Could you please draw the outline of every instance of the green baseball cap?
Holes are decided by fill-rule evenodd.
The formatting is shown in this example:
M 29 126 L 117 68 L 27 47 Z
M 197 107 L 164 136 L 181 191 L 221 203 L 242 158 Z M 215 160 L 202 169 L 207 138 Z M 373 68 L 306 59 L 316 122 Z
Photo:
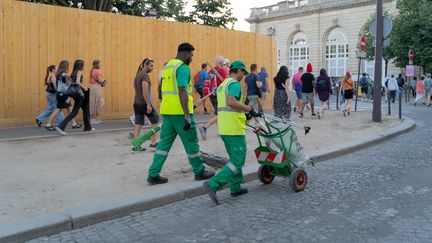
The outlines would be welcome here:
M 247 70 L 246 66 L 244 62 L 240 60 L 239 60 L 232 62 L 229 68 L 232 69 L 242 69 L 245 75 L 247 75 L 250 73 Z

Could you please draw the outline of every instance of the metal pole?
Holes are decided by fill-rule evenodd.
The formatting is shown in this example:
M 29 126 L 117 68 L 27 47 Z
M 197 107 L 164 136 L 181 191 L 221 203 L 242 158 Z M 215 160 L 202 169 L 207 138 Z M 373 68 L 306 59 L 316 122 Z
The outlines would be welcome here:
M 336 110 L 339 110 L 339 95 L 340 91 L 339 93 L 339 88 L 336 83 Z
M 390 105 L 391 101 L 391 97 L 390 93 L 391 95 L 390 91 L 387 91 L 387 96 L 388 110 L 388 115 L 391 115 L 391 103 Z
M 355 100 L 355 111 L 357 111 L 358 94 L 358 86 L 360 79 L 359 81 L 360 77 L 361 64 L 361 60 L 362 60 L 359 56 L 359 63 L 358 72 L 358 76 L 356 84 L 356 88 L 355 93 L 356 93 Z
M 374 92 L 373 105 L 372 120 L 375 122 L 381 122 L 382 119 L 381 114 L 381 96 L 380 98 L 382 83 L 382 56 L 383 34 L 383 0 L 376 0 L 377 14 L 376 18 L 377 24 L 376 37 L 375 60 L 375 65 L 374 76 L 375 80 L 374 85 Z
M 402 119 L 402 91 L 399 91 L 399 119 Z

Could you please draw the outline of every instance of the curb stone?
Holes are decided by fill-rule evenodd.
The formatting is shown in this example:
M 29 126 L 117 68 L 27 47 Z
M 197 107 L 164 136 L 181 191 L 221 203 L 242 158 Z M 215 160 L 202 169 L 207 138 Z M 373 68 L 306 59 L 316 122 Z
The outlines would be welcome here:
M 61 213 L 47 214 L 23 220 L 18 221 L 0 228 L 0 243 L 7 242 L 22 242 L 44 236 L 47 236 L 65 231 L 83 227 L 93 224 L 112 219 L 125 216 L 137 211 L 144 211 L 159 207 L 175 202 L 198 196 L 205 194 L 205 190 L 202 187 L 202 181 L 187 181 L 182 183 L 159 185 L 151 193 L 151 195 L 140 195 L 125 197 L 88 204 L 68 209 Z M 350 153 L 354 150 L 362 149 L 385 141 L 412 130 L 415 128 L 415 123 L 412 119 L 404 117 L 403 123 L 384 132 L 378 134 L 372 135 L 372 138 L 353 141 L 341 146 L 310 153 L 310 157 L 315 161 L 322 161 L 326 160 Z M 243 168 L 244 182 L 249 182 L 257 179 L 257 171 L 260 164 L 255 164 Z

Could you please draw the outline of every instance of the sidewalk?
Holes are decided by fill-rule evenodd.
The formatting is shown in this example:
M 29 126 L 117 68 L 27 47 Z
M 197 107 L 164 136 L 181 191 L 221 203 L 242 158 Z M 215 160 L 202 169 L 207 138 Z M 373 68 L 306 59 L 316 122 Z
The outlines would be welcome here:
M 127 131 L 92 133 L 85 136 L 67 136 L 53 135 L 47 138 L 5 142 L 0 142 L 0 194 L 4 195 L 0 203 L 0 232 L 0 243 L 5 235 L 14 235 L 20 239 L 45 235 L 98 222 L 115 217 L 123 216 L 135 211 L 148 209 L 201 194 L 201 182 L 195 182 L 182 145 L 178 138 L 174 144 L 161 174 L 169 178 L 169 183 L 161 186 L 149 186 L 146 182 L 148 168 L 152 162 L 153 153 L 132 153 Z M 375 124 L 370 121 L 372 115 L 368 112 L 356 112 L 346 119 L 341 112 L 330 111 L 324 119 L 320 120 L 307 114 L 301 120 L 293 113 L 293 120 L 312 127 L 311 133 L 306 136 L 298 129 L 297 136 L 307 152 L 316 159 L 326 159 L 350 152 L 378 142 L 412 128 L 415 124 L 409 119 L 400 120 L 394 117 L 383 116 L 383 123 Z M 254 133 L 247 131 L 248 154 L 244 171 L 246 180 L 256 179 L 257 163 L 253 151 L 258 144 Z M 200 141 L 201 151 L 227 157 L 222 141 L 216 134 L 216 126 L 208 131 L 208 141 Z M 106 121 L 106 128 L 98 131 L 109 131 L 116 125 L 122 130 L 131 130 L 129 120 Z M 11 128 L 17 135 L 8 137 L 16 139 L 20 138 L 17 128 Z M 197 121 L 209 117 L 197 116 Z M 35 127 L 28 130 L 46 130 Z

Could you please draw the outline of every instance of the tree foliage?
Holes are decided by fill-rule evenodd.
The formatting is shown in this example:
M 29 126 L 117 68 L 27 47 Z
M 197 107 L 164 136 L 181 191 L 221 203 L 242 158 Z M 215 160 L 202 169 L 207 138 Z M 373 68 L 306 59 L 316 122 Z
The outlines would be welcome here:
M 185 0 L 21 0 L 24 1 L 62 6 L 80 8 L 99 11 L 112 12 L 123 14 L 139 16 L 146 16 L 150 10 L 154 10 L 156 13 L 156 18 L 163 19 L 169 19 L 181 22 L 195 23 L 217 27 L 227 28 L 232 27 L 237 20 L 236 18 L 232 16 L 232 9 L 228 0 L 197 0 L 190 15 L 184 12 Z
M 232 16 L 232 9 L 228 0 L 197 0 L 194 6 L 194 11 L 192 11 L 190 16 L 193 22 L 200 24 L 212 26 L 217 27 L 229 28 L 230 27 L 232 28 L 234 24 L 237 20 L 236 18 Z

